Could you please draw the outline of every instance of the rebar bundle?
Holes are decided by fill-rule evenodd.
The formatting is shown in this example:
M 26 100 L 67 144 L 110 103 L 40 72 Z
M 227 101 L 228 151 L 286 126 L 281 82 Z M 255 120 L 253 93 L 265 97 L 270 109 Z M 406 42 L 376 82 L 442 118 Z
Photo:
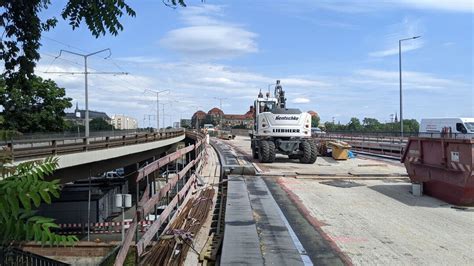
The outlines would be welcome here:
M 205 221 L 211 209 L 213 197 L 215 192 L 213 188 L 208 188 L 203 190 L 193 199 L 187 202 L 183 209 L 174 220 L 170 226 L 160 237 L 158 243 L 153 246 L 143 259 L 141 265 L 182 265 L 190 248 L 194 250 L 193 243 L 193 239 L 200 229 Z

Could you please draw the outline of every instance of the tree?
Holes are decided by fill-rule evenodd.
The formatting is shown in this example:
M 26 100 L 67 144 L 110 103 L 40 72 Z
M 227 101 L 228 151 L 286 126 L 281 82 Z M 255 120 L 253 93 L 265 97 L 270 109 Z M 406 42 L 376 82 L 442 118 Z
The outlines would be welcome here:
M 72 244 L 79 240 L 74 236 L 66 236 L 56 234 L 50 229 L 59 228 L 53 219 L 35 215 L 35 208 L 39 207 L 42 203 L 50 204 L 52 196 L 58 198 L 60 189 L 59 180 L 45 181 L 44 177 L 53 173 L 57 166 L 58 158 L 48 158 L 43 161 L 32 161 L 21 163 L 16 166 L 12 166 L 11 161 L 11 157 L 6 149 L 2 153 L 3 156 L 0 161 L 0 252 L 4 252 L 17 242 L 26 241 L 34 241 L 52 245 L 67 244 Z
M 377 119 L 373 118 L 364 118 L 362 122 L 364 127 L 365 131 L 372 132 L 377 132 L 381 130 L 382 129 L 382 125 Z
M 313 127 L 314 128 L 319 126 L 320 118 L 318 115 L 313 115 L 311 118 L 311 127 Z
M 89 122 L 90 130 L 93 131 L 114 130 L 114 126 L 106 122 L 104 119 L 100 118 L 94 118 Z
M 403 120 L 404 128 L 404 132 L 411 133 L 418 133 L 419 131 L 419 126 L 420 126 L 417 120 L 415 119 L 405 119 Z
M 26 94 L 21 83 L 13 83 L 12 86 L 8 86 L 3 79 L 0 79 L 0 104 L 4 109 L 1 114 L 4 119 L 2 124 L 2 128 L 12 130 L 16 130 L 22 132 L 36 132 L 40 131 L 44 132 L 61 131 L 65 129 L 66 125 L 64 119 L 64 110 L 72 106 L 70 98 L 65 97 L 65 89 L 58 87 L 54 81 L 50 80 L 44 80 L 37 76 L 33 75 L 27 82 L 30 89 Z
M 350 131 L 360 131 L 362 128 L 362 126 L 359 119 L 354 117 L 352 119 L 351 117 L 349 124 L 348 122 L 347 129 Z
M 0 61 L 4 62 L 7 85 L 10 86 L 10 82 L 23 84 L 26 80 L 32 76 L 36 63 L 40 58 L 39 49 L 41 45 L 40 41 L 43 33 L 48 31 L 56 26 L 58 22 L 57 17 L 43 18 L 39 15 L 51 5 L 51 0 L 21 0 L 23 1 L 0 0 L 0 27 L 5 29 L 0 42 Z M 119 20 L 124 14 L 135 18 L 136 12 L 123 0 L 101 0 L 87 1 L 69 0 L 66 4 L 61 13 L 61 17 L 68 22 L 74 30 L 84 23 L 93 35 L 97 38 L 108 33 L 116 35 L 123 30 L 123 26 Z M 174 8 L 178 6 L 186 6 L 185 0 L 162 0 L 164 4 Z M 28 86 L 22 86 L 23 89 L 28 90 Z

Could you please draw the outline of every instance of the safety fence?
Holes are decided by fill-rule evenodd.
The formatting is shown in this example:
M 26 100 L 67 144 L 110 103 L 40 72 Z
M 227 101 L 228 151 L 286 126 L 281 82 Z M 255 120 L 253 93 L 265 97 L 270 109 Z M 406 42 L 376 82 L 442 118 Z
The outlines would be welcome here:
M 89 151 L 131 145 L 156 141 L 173 138 L 185 134 L 184 129 L 173 130 L 160 132 L 146 133 L 126 134 L 118 136 L 105 136 L 85 138 L 79 138 L 75 137 L 69 138 L 28 139 L 26 140 L 8 140 L 1 144 L 5 147 L 0 153 L 8 153 L 12 156 L 14 160 L 39 158 L 49 156 Z
M 131 221 L 127 221 L 123 222 L 111 222 L 89 223 L 90 234 L 104 234 L 121 233 L 122 227 L 123 225 L 127 229 L 130 227 Z M 60 234 L 83 234 L 87 233 L 88 227 L 87 223 L 68 223 L 66 224 L 58 224 L 59 227 L 55 231 Z M 145 232 L 147 229 L 154 221 L 146 220 L 144 221 L 140 221 L 138 227 L 139 232 Z
M 403 138 L 384 135 L 355 134 L 353 135 L 349 134 L 333 133 L 327 133 L 325 134 L 319 134 L 312 137 L 316 140 L 321 141 L 325 141 L 336 140 L 343 141 L 347 143 L 351 146 L 353 150 L 376 154 L 392 156 L 396 157 L 400 157 L 407 142 L 407 139 Z
M 126 232 L 123 244 L 116 257 L 114 265 L 122 265 L 128 253 L 134 237 L 135 237 L 137 256 L 143 255 L 145 249 L 157 235 L 161 227 L 172 218 L 173 210 L 179 207 L 179 204 L 183 202 L 191 188 L 196 185 L 197 178 L 196 174 L 203 165 L 205 157 L 205 136 L 201 134 L 193 132 L 186 132 L 187 137 L 194 140 L 195 143 L 150 163 L 139 170 L 136 179 L 137 189 L 142 181 L 148 181 L 147 176 L 172 162 L 184 157 L 188 155 L 187 165 L 177 172 L 162 188 L 151 195 L 150 183 L 147 182 L 144 195 L 138 201 L 137 212 Z M 138 231 L 139 223 L 145 219 L 165 197 L 169 199 L 171 193 L 175 193 L 174 197 L 169 201 L 157 220 L 155 220 L 139 238 Z M 178 184 L 182 184 L 181 188 Z
M 316 140 L 324 141 L 329 140 L 338 140 L 346 142 L 351 145 L 353 150 L 374 154 L 378 154 L 392 156 L 399 158 L 401 157 L 410 139 L 420 137 L 431 139 L 462 140 L 466 139 L 470 140 L 474 139 L 474 134 L 470 133 L 439 133 L 427 132 L 413 133 L 408 137 L 402 137 L 390 135 L 389 133 L 369 133 L 371 132 L 359 133 L 355 132 L 351 133 L 345 132 L 346 133 L 339 132 L 335 133 L 326 133 L 313 136 Z

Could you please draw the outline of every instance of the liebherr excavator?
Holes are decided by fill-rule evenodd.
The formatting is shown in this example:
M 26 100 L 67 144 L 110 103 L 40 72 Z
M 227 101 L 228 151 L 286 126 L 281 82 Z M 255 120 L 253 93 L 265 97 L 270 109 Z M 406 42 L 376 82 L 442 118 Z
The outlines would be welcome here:
M 298 109 L 294 108 L 286 108 L 286 101 L 285 94 L 279 80 L 277 80 L 274 91 L 274 97 L 270 97 L 270 93 L 266 93 L 266 97 L 260 92 L 254 103 L 254 125 L 251 136 L 251 145 L 253 157 L 263 163 L 270 163 L 274 162 L 276 153 L 288 155 L 290 159 L 299 159 L 301 163 L 311 164 L 315 162 L 317 158 L 317 148 L 315 143 L 311 137 L 311 115 L 306 112 L 302 112 Z

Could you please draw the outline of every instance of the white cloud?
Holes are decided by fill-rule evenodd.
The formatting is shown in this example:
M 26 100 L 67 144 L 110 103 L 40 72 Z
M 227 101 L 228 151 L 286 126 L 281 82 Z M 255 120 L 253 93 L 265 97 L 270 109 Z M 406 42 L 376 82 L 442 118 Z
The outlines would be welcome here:
M 310 103 L 310 99 L 302 97 L 297 97 L 299 98 L 294 98 L 292 101 L 292 103 L 299 104 L 303 104 Z
M 282 78 L 282 83 L 284 86 L 293 87 L 313 88 L 327 87 L 331 85 L 325 82 L 312 79 L 300 78 L 284 78 L 283 80 Z
M 447 90 L 455 90 L 460 87 L 465 87 L 468 85 L 458 81 L 436 77 L 434 74 L 428 73 L 409 71 L 403 71 L 403 83 L 405 88 L 411 90 L 422 90 L 426 91 Z M 355 72 L 354 77 L 351 81 L 355 83 L 364 84 L 370 84 L 371 86 L 390 87 L 397 90 L 399 82 L 399 71 L 388 71 L 372 69 L 363 69 Z
M 163 46 L 181 53 L 189 57 L 197 58 L 212 59 L 230 58 L 249 53 L 253 53 L 258 51 L 257 45 L 255 41 L 256 34 L 237 27 L 227 26 L 210 25 L 208 26 L 194 26 L 182 28 L 170 31 L 166 35 L 160 42 Z
M 417 19 L 413 20 L 406 18 L 405 17 L 401 23 L 394 24 L 389 26 L 387 30 L 389 32 L 384 38 L 385 48 L 381 50 L 368 53 L 370 57 L 382 57 L 394 55 L 399 53 L 399 49 L 398 44 L 399 40 L 413 37 L 423 35 L 424 30 L 423 29 L 421 21 Z M 422 39 L 418 38 L 416 39 L 408 40 L 402 42 L 402 53 L 405 52 L 415 50 L 423 47 L 424 43 Z
M 464 12 L 473 13 L 474 9 L 472 0 L 388 0 L 384 1 L 362 0 L 355 1 L 341 0 L 320 0 L 308 3 L 308 5 L 315 7 L 332 11 L 347 13 L 358 13 L 377 12 L 381 10 L 387 10 L 396 8 L 403 9 L 409 9 L 432 10 L 448 12 Z M 304 4 L 308 1 L 300 1 Z
M 391 48 L 384 50 L 377 51 L 369 53 L 369 56 L 376 57 L 383 57 L 398 54 L 399 52 L 399 48 L 397 47 L 393 47 L 395 48 Z M 402 48 L 402 53 L 409 51 L 415 50 L 422 47 L 423 45 L 424 44 L 420 41 L 416 41 L 418 42 L 410 43 L 406 43 L 408 44 L 403 43 Z
M 398 3 L 405 6 L 410 7 L 421 9 L 429 9 L 449 11 L 458 12 L 474 12 L 474 2 L 471 0 L 398 0 L 393 3 Z
M 173 50 L 189 58 L 198 59 L 217 59 L 232 58 L 250 53 L 254 53 L 258 51 L 258 46 L 256 40 L 258 34 L 248 31 L 241 26 L 226 22 L 218 17 L 223 17 L 221 6 L 204 5 L 197 7 L 189 7 L 180 12 L 181 16 L 184 23 L 188 26 L 169 31 L 160 41 L 161 45 L 171 50 Z

